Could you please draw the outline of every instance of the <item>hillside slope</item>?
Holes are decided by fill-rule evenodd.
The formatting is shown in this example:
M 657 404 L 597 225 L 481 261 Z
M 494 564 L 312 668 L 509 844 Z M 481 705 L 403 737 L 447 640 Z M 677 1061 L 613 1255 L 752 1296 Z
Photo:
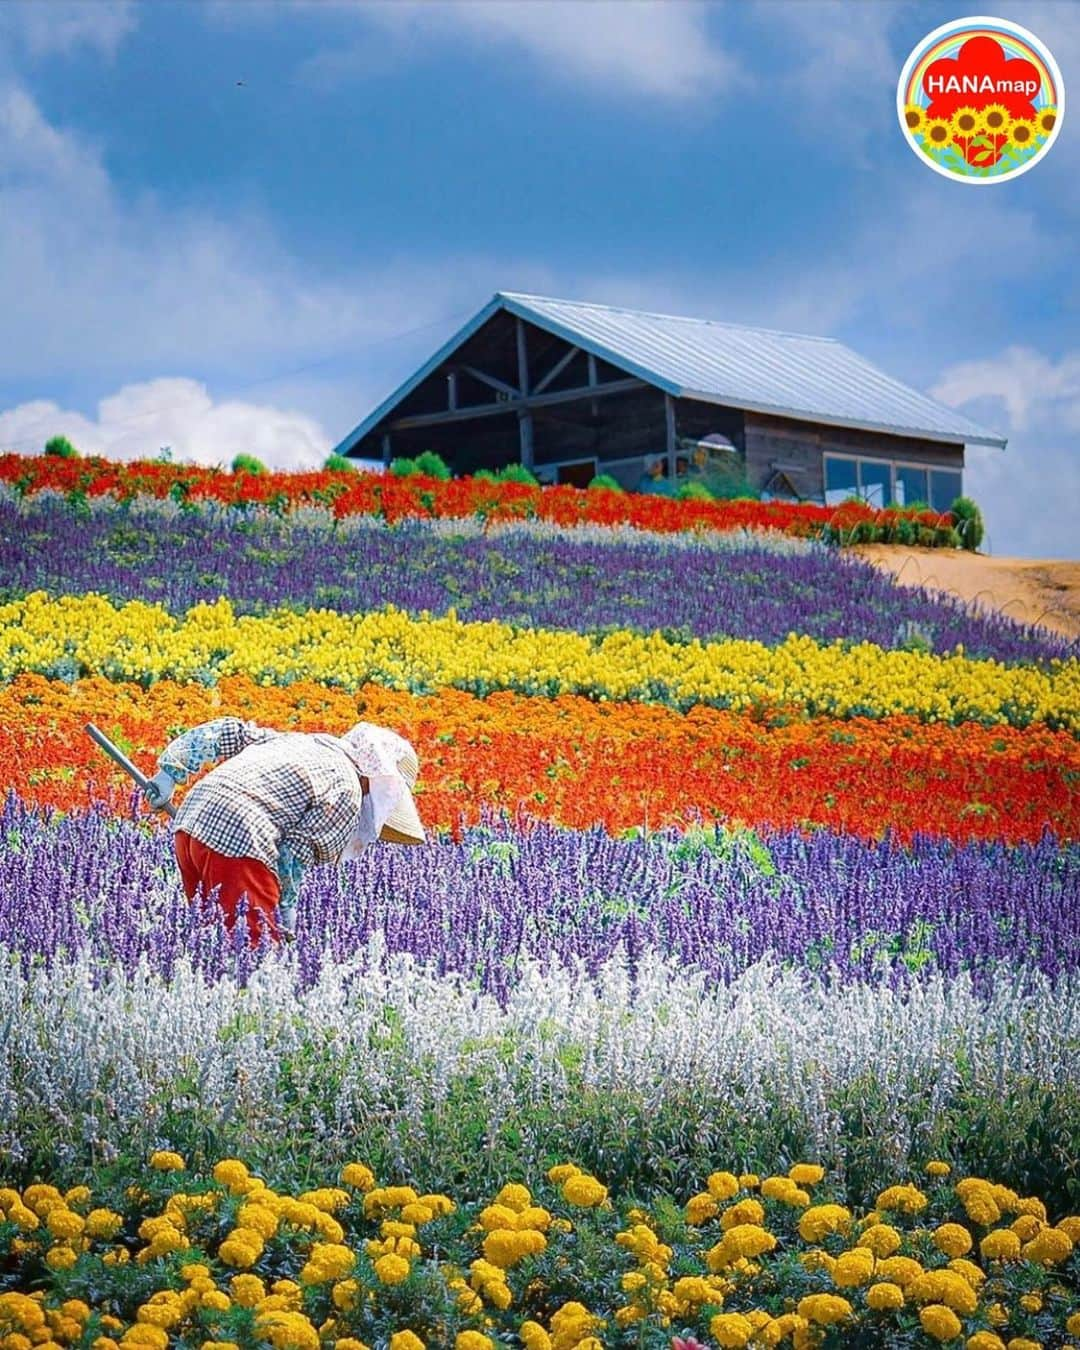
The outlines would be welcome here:
M 989 556 L 967 552 L 872 544 L 859 546 L 854 550 L 873 564 L 892 573 L 899 584 L 925 586 L 998 611 L 1022 623 L 1037 624 L 1073 639 L 1080 638 L 1080 561 L 1038 560 Z

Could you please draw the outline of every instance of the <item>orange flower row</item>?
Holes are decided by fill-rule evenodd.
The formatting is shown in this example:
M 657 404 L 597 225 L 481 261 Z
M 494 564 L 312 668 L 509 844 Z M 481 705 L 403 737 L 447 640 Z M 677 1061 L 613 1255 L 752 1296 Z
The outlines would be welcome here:
M 420 758 L 419 805 L 429 826 L 454 828 L 477 819 L 484 806 L 520 810 L 575 828 L 679 825 L 701 818 L 780 827 L 826 827 L 871 838 L 890 830 L 906 841 L 917 833 L 1014 842 L 1036 839 L 1046 827 L 1068 839 L 1080 835 L 1080 742 L 1037 725 L 1026 729 L 929 726 L 902 715 L 883 720 L 804 720 L 784 709 L 767 718 L 697 707 L 685 715 L 654 705 L 591 702 L 579 697 L 531 698 L 507 692 L 480 698 L 454 689 L 422 697 L 369 684 L 358 697 L 309 682 L 265 688 L 244 677 L 228 677 L 212 688 L 162 681 L 148 689 L 90 678 L 72 685 L 27 674 L 0 690 L 0 742 L 7 787 L 33 802 L 68 810 L 103 801 L 120 810 L 129 798 L 132 785 L 83 733 L 84 723 L 94 721 L 150 773 L 165 742 L 185 728 L 227 713 L 285 729 L 341 731 L 360 718 L 390 725 L 415 742 Z

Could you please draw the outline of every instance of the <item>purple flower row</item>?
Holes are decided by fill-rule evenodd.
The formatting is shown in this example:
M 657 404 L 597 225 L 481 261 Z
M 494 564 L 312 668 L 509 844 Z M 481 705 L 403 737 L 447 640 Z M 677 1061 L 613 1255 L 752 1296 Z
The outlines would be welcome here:
M 944 653 L 962 644 L 968 655 L 1014 662 L 1064 657 L 1080 645 L 914 588 L 904 588 L 858 558 L 797 541 L 706 543 L 696 546 L 652 536 L 577 539 L 572 531 L 521 530 L 490 536 L 432 528 L 428 522 L 409 521 L 393 528 L 370 522 L 354 528 L 227 511 L 135 511 L 107 503 L 81 515 L 61 500 L 42 498 L 22 504 L 0 498 L 0 601 L 40 589 L 53 594 L 99 592 L 117 600 L 161 601 L 174 613 L 226 595 L 240 612 L 262 612 L 281 606 L 367 612 L 392 604 L 414 615 L 455 610 L 460 618 L 593 632 L 624 628 L 662 632 L 676 639 L 734 637 L 778 644 L 793 630 L 821 640 L 871 641 L 885 648 L 912 646 Z
M 765 956 L 834 979 L 896 984 L 934 970 L 950 975 L 970 969 L 981 987 L 1020 968 L 1038 969 L 1054 980 L 1080 967 L 1080 850 L 1047 837 L 1035 845 L 955 844 L 923 838 L 907 849 L 885 841 L 873 845 L 824 831 L 806 837 L 797 832 L 669 835 L 615 839 L 598 830 L 575 832 L 537 822 L 493 821 L 419 850 L 379 846 L 355 865 L 311 870 L 302 893 L 295 955 L 305 984 L 314 982 L 324 961 L 345 959 L 373 941 L 505 998 L 524 956 L 598 971 L 621 946 L 633 965 L 649 949 L 725 984 Z M 0 943 L 28 960 L 87 951 L 104 966 L 117 959 L 130 971 L 143 959 L 165 974 L 186 954 L 211 978 L 234 972 L 245 980 L 262 956 L 223 938 L 214 904 L 201 913 L 182 897 L 167 832 L 97 812 L 48 817 L 9 795 L 0 816 Z

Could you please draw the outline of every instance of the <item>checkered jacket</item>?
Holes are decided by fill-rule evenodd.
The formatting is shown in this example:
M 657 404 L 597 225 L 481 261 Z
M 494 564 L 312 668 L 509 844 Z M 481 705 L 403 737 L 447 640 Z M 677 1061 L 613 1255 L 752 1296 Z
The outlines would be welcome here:
M 299 866 L 337 862 L 357 823 L 364 799 L 359 777 L 348 756 L 304 734 L 279 732 L 228 716 L 194 728 L 172 741 L 159 758 L 159 766 L 180 783 L 207 763 L 224 761 L 191 788 L 175 817 L 174 829 L 185 831 L 214 851 L 229 857 L 253 857 L 263 862 L 285 883 L 280 859 L 291 856 Z

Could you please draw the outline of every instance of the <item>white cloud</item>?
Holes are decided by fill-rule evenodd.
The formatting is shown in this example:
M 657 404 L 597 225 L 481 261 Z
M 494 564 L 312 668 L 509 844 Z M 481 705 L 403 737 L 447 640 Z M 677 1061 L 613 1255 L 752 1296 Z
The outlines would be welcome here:
M 85 454 L 97 453 L 113 459 L 151 458 L 168 445 L 175 460 L 228 465 L 238 452 L 253 454 L 271 468 L 294 469 L 319 467 L 331 448 L 331 439 L 317 421 L 306 414 L 232 399 L 215 403 L 202 383 L 184 378 L 163 378 L 126 386 L 99 402 L 96 420 L 46 400 L 28 402 L 0 414 L 0 451 L 16 449 L 22 453 L 38 452 L 52 435 L 65 435 Z
M 399 57 L 422 51 L 430 43 L 456 40 L 500 52 L 525 52 L 549 77 L 598 89 L 679 101 L 727 94 L 743 77 L 736 63 L 710 37 L 706 20 L 709 7 L 694 0 L 590 0 L 589 4 L 575 0 L 419 0 L 364 0 L 344 7 L 394 41 L 390 51 L 379 56 Z M 323 51 L 304 65 L 304 74 L 314 83 L 333 84 L 348 76 L 358 65 L 370 69 L 373 59 L 369 42 L 354 47 Z
M 974 446 L 967 451 L 964 489 L 979 502 L 987 522 L 989 551 L 1022 556 L 1074 558 L 1078 555 L 1075 510 L 1080 498 L 1080 351 L 1066 353 L 1056 362 L 1031 347 L 1013 346 L 992 358 L 958 364 L 945 370 L 930 394 L 950 406 L 963 407 L 974 417 L 984 408 L 999 421 L 1002 410 L 1008 417 L 1009 444 L 1005 452 Z
M 17 37 L 32 56 L 67 55 L 84 46 L 95 48 L 106 57 L 114 56 L 123 39 L 135 28 L 138 20 L 136 0 L 70 0 L 66 3 L 61 0 L 10 0 L 0 8 L 0 32 Z

